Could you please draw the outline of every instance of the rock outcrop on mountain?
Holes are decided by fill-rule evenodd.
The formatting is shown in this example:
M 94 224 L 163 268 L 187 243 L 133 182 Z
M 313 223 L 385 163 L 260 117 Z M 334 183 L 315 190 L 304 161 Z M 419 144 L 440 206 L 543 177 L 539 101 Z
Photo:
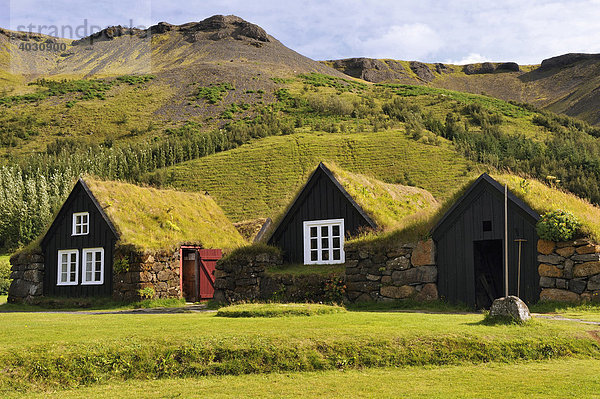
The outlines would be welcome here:
M 542 61 L 541 65 L 530 65 L 520 66 L 514 62 L 489 62 L 462 65 L 430 64 L 414 61 L 409 62 L 392 60 L 382 60 L 365 58 L 328 61 L 324 62 L 343 73 L 375 83 L 397 83 L 421 85 L 425 84 L 431 86 L 492 96 L 505 100 L 530 103 L 536 106 L 572 116 L 578 117 L 592 124 L 600 124 L 600 54 L 585 54 L 573 53 L 550 58 Z M 409 64 L 410 72 L 405 68 L 391 69 L 391 65 Z

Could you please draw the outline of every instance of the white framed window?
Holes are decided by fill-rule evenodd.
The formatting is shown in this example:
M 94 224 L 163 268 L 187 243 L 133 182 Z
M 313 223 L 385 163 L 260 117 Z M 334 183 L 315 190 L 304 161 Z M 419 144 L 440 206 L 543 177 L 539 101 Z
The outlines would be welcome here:
M 61 286 L 64 285 L 78 285 L 78 278 L 79 250 L 58 250 L 58 264 L 57 281 L 57 285 Z
M 78 213 L 73 213 L 72 234 L 73 236 L 80 235 L 87 235 L 89 232 L 89 212 L 80 212 Z
M 304 234 L 304 264 L 336 264 L 345 262 L 344 243 L 344 219 L 331 219 L 327 220 L 307 221 L 303 222 Z
M 104 283 L 104 248 L 88 248 L 82 250 L 82 285 L 99 285 Z

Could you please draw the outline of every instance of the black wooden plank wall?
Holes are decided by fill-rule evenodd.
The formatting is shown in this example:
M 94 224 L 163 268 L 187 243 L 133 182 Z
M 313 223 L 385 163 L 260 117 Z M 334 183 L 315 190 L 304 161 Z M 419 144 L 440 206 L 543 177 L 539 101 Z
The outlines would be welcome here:
M 45 245 L 42 249 L 45 257 L 45 269 L 44 294 L 51 296 L 69 296 L 73 297 L 94 296 L 108 296 L 112 294 L 112 270 L 115 242 L 115 237 L 104 219 L 86 192 L 78 184 L 75 188 L 75 196 L 63 213 L 59 213 L 51 236 L 47 238 Z M 82 277 L 82 248 L 96 248 L 104 247 L 104 285 L 81 285 Z M 75 286 L 57 286 L 58 250 L 77 249 L 79 253 L 79 284 Z M 81 236 L 72 236 L 72 214 L 78 212 L 89 212 L 89 234 Z
M 303 222 L 313 220 L 339 219 L 343 218 L 346 233 L 346 237 L 356 234 L 360 228 L 370 226 L 364 218 L 344 195 L 339 190 L 327 176 L 321 173 L 310 191 L 301 203 L 299 203 L 296 211 L 282 231 L 273 243 L 283 250 L 287 261 L 296 263 L 302 263 L 304 254 L 303 243 Z
M 489 185 L 482 184 L 478 186 L 434 233 L 434 237 L 437 246 L 438 286 L 441 297 L 451 302 L 475 306 L 474 256 L 473 247 L 474 241 L 499 239 L 504 240 L 504 196 Z M 528 240 L 522 245 L 521 260 L 521 287 L 520 298 L 532 303 L 539 299 L 539 278 L 537 270 L 537 235 L 534 221 L 518 206 L 509 200 L 508 214 L 509 256 L 509 294 L 517 295 L 518 261 L 518 244 L 513 241 L 519 237 Z M 491 231 L 483 232 L 483 221 L 491 221 Z

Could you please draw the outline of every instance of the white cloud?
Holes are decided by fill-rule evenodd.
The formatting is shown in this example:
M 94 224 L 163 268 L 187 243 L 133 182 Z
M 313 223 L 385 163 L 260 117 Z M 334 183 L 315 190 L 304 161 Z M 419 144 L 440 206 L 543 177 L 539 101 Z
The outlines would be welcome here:
M 10 2 L 11 26 L 22 22 L 76 24 L 86 18 L 98 25 L 126 24 L 130 17 L 145 25 L 150 8 L 152 22 L 165 21 L 178 24 L 201 20 L 215 14 L 235 14 L 261 26 L 287 46 L 313 59 L 326 59 L 365 56 L 436 62 L 446 60 L 465 62 L 489 60 L 525 63 L 539 63 L 542 59 L 570 52 L 600 52 L 600 35 L 598 29 L 600 18 L 600 0 L 505 0 L 497 2 L 483 2 L 479 0 L 459 0 L 443 2 L 432 0 L 302 0 L 264 0 L 252 2 L 245 0 L 172 0 L 167 2 L 155 0 L 98 0 L 94 2 L 75 2 L 71 0 L 0 0 L 0 6 Z
M 393 25 L 382 34 L 376 37 L 369 38 L 360 42 L 358 46 L 362 53 L 371 57 L 379 58 L 418 59 L 432 55 L 442 47 L 443 43 L 438 34 L 431 28 L 427 25 L 420 23 L 413 23 L 401 25 Z
M 443 62 L 447 64 L 462 65 L 477 63 L 481 63 L 489 61 L 492 61 L 487 57 L 477 53 L 471 53 L 466 56 L 460 59 L 456 60 L 447 60 Z

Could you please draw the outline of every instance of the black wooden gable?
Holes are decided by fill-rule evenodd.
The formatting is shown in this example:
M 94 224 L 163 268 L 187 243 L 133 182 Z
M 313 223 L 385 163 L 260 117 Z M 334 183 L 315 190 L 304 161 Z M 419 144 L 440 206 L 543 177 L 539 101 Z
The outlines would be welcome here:
M 106 224 L 108 229 L 113 233 L 115 239 L 118 240 L 119 236 L 117 230 L 108 216 L 104 211 L 102 207 L 93 194 L 83 179 L 80 177 L 50 226 L 41 241 L 42 246 L 45 246 L 50 238 L 55 234 L 56 229 L 63 221 L 65 217 L 69 218 L 73 211 L 73 205 L 77 198 L 83 195 L 87 195 L 93 206 L 98 212 L 102 219 Z
M 508 211 L 505 216 L 504 201 L 505 187 L 486 174 L 482 174 L 443 216 L 432 230 L 432 237 L 436 244 L 436 263 L 438 267 L 438 294 L 449 302 L 466 304 L 476 308 L 489 306 L 494 299 L 504 295 L 505 289 L 504 264 L 508 262 L 508 295 L 518 295 L 527 302 L 536 302 L 539 298 L 539 281 L 537 255 L 537 240 L 536 224 L 539 219 L 539 215 L 511 192 L 507 191 Z
M 45 272 L 44 277 L 44 295 L 57 296 L 108 296 L 112 294 L 113 261 L 115 245 L 120 236 L 115 227 L 89 188 L 83 180 L 79 179 L 41 241 L 41 248 L 44 255 Z M 83 250 L 88 249 L 99 249 L 103 250 L 103 258 L 104 278 L 102 284 L 82 284 L 83 262 Z M 77 251 L 79 258 L 77 284 L 71 285 L 57 285 L 59 251 Z M 88 212 L 88 234 L 72 235 L 73 221 L 73 213 Z
M 304 221 L 335 219 L 344 219 L 344 226 L 347 237 L 355 234 L 362 228 L 377 228 L 377 224 L 356 202 L 324 164 L 320 163 L 300 192 L 293 201 L 285 214 L 272 233 L 267 243 L 281 247 L 286 254 L 287 260 L 300 262 L 303 258 L 303 244 L 302 225 Z
M 446 230 L 452 226 L 454 222 L 477 198 L 487 188 L 491 188 L 490 192 L 497 196 L 504 198 L 504 194 L 505 190 L 503 185 L 502 185 L 486 173 L 483 173 L 449 209 L 436 224 L 431 231 L 433 237 L 442 235 Z M 523 201 L 508 190 L 507 194 L 509 207 L 520 214 L 524 219 L 528 220 L 535 225 L 540 218 L 539 214 L 532 209 Z

